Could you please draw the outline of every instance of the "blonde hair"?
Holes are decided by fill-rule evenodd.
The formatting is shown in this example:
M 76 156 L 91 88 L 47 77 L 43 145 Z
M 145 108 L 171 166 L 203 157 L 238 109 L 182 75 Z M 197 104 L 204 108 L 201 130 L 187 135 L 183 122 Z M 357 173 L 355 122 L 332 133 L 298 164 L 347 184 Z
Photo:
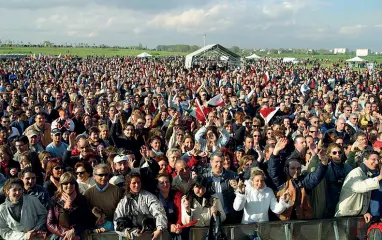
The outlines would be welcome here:
M 255 167 L 251 169 L 251 173 L 250 178 L 252 181 L 254 177 L 257 176 L 263 176 L 263 177 L 265 176 L 264 171 L 257 167 Z
M 72 174 L 74 173 L 69 172 L 64 172 L 60 178 L 59 183 L 60 183 L 58 187 L 57 192 L 55 194 L 56 197 L 61 197 L 61 196 L 63 192 L 62 184 L 68 182 L 74 182 L 75 184 L 75 188 L 78 195 L 79 193 L 79 186 L 77 182 L 76 177 Z
M 243 169 L 245 164 L 250 161 L 255 161 L 255 158 L 251 155 L 246 155 L 242 156 L 242 157 L 239 162 L 239 166 L 238 171 L 239 172 L 243 171 L 245 169 Z

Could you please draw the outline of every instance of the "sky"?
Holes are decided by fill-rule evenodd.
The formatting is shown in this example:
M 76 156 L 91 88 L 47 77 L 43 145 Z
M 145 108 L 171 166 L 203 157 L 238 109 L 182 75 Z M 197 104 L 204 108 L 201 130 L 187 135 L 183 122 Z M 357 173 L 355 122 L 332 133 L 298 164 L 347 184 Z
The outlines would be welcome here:
M 103 44 L 114 46 L 131 46 L 141 44 L 150 48 L 154 48 L 158 45 L 185 44 L 203 46 L 203 37 L 206 33 L 206 44 L 218 43 L 226 47 L 237 46 L 244 48 L 307 48 L 320 49 L 347 48 L 351 49 L 362 48 L 369 48 L 373 51 L 382 51 L 382 0 L 285 0 L 193 0 L 189 1 L 179 0 L 0 0 L 0 41 L 9 40 L 26 43 L 30 42 L 35 44 L 45 41 L 50 41 L 56 44 L 74 43 Z

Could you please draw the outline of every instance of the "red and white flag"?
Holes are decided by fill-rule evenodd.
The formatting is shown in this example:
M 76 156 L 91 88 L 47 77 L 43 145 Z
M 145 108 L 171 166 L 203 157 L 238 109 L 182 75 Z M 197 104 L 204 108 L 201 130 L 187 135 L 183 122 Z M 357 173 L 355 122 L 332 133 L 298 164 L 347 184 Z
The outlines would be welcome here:
M 208 103 L 208 107 L 216 107 L 223 106 L 224 104 L 224 102 L 221 94 L 219 94 L 209 100 Z
M 261 109 L 259 112 L 261 116 L 264 120 L 266 124 L 268 124 L 275 114 L 276 114 L 279 109 L 279 107 L 273 107 L 269 108 Z
M 195 102 L 196 104 L 196 110 L 195 108 L 196 117 L 199 121 L 204 122 L 205 122 L 206 118 L 206 117 L 203 110 L 202 106 L 200 104 L 198 99 L 197 98 Z
M 265 72 L 263 78 L 264 76 L 265 81 L 268 82 L 270 78 L 269 75 L 269 73 L 267 72 Z

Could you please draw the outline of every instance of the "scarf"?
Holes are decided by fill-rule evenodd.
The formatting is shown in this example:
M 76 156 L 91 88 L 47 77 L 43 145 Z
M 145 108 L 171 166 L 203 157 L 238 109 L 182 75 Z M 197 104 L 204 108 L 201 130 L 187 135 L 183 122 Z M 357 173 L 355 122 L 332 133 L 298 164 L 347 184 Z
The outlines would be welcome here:
M 10 213 L 13 219 L 14 217 L 15 221 L 20 222 L 21 218 L 21 212 L 23 204 L 23 197 L 19 197 L 21 198 L 16 202 L 12 202 L 8 199 L 10 198 L 8 196 L 5 201 L 6 206 Z

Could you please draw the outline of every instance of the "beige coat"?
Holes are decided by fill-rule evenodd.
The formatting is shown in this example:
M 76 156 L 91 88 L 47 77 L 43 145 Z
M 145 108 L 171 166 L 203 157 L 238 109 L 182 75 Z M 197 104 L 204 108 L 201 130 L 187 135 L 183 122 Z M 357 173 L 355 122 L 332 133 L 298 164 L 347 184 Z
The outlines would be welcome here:
M 186 224 L 191 222 L 195 220 L 199 220 L 198 221 L 195 225 L 201 227 L 205 226 L 209 226 L 211 217 L 212 215 L 210 208 L 211 207 L 206 207 L 207 202 L 205 198 L 204 198 L 202 204 L 195 200 L 194 199 L 191 203 L 191 215 L 188 215 L 188 214 L 184 206 L 183 201 L 182 200 L 181 209 L 182 207 L 181 214 L 182 224 Z M 226 218 L 226 216 L 219 198 L 213 197 L 212 197 L 215 202 L 215 207 L 216 205 L 217 210 L 220 214 L 221 220 L 223 223 Z
M 340 196 L 339 203 L 337 204 L 335 217 L 354 216 L 360 216 L 366 213 L 369 207 L 371 195 L 371 191 L 379 188 L 379 182 L 377 177 L 371 178 L 366 175 L 360 167 L 357 167 L 350 172 L 345 179 L 341 192 Z

